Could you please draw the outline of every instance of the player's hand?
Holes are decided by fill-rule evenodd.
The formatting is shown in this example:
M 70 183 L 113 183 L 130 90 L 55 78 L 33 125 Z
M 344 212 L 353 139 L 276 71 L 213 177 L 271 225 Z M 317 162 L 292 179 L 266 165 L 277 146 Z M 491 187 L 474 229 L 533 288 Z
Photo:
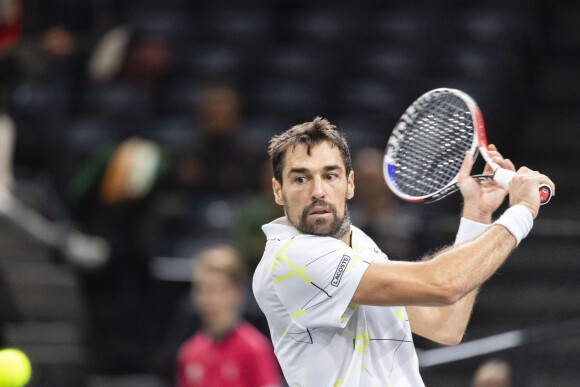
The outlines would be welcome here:
M 526 167 L 521 167 L 511 181 L 509 190 L 510 200 L 510 206 L 521 204 L 528 208 L 534 219 L 538 214 L 540 203 L 540 196 L 538 192 L 538 187 L 542 184 L 546 184 L 551 187 L 553 195 L 555 194 L 555 184 L 546 176 L 537 171 L 533 171 Z
M 473 156 L 468 151 L 458 175 L 458 184 L 464 200 L 464 206 L 462 216 L 466 218 L 477 222 L 489 224 L 492 219 L 492 215 L 503 202 L 508 192 L 507 190 L 493 180 L 480 180 L 471 178 L 470 174 L 473 164 Z M 504 159 L 495 146 L 496 145 L 488 145 L 488 154 L 494 163 L 505 169 L 511 170 L 515 172 L 515 165 L 508 159 Z M 493 172 L 487 163 L 482 174 L 490 174 Z

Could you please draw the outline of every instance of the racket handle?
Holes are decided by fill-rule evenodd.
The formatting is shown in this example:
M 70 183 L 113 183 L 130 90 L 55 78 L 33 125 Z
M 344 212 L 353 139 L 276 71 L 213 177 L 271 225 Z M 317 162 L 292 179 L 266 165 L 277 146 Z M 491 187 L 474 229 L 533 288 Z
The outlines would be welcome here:
M 493 175 L 493 180 L 495 181 L 506 189 L 509 189 L 509 186 L 512 179 L 516 174 L 516 173 L 510 170 L 505 169 L 501 168 L 496 168 Z
M 509 185 L 513 177 L 516 173 L 512 171 L 501 168 L 497 168 L 494 173 L 493 179 L 499 184 L 503 186 L 504 188 L 509 189 Z M 539 189 L 540 199 L 540 205 L 544 205 L 548 203 L 552 196 L 552 191 L 551 187 L 546 184 L 541 184 L 538 189 Z
M 548 203 L 550 200 L 552 196 L 552 190 L 550 186 L 546 184 L 542 184 L 539 186 L 540 198 L 540 205 L 544 205 Z

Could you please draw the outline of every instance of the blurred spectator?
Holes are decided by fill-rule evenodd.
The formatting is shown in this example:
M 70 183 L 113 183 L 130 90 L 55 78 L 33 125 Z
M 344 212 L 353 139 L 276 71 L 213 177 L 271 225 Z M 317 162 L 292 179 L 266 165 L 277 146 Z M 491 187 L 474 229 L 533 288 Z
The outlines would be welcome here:
M 171 71 L 174 53 L 169 41 L 163 36 L 148 32 L 136 32 L 125 26 L 116 26 L 108 31 L 102 36 L 91 55 L 88 65 L 89 79 L 96 82 L 118 81 L 147 86 L 157 86 L 167 79 Z
M 420 215 L 400 201 L 388 188 L 384 180 L 382 168 L 383 162 L 383 152 L 374 148 L 362 148 L 353 155 L 353 166 L 355 173 L 355 184 L 356 194 L 349 207 L 354 224 L 355 223 L 385 249 L 385 253 L 392 259 L 412 260 L 417 258 L 425 252 L 425 242 L 422 238 L 424 224 Z
M 76 46 L 75 38 L 71 32 L 61 25 L 57 25 L 48 28 L 44 33 L 41 40 L 41 51 L 49 58 L 54 58 L 56 59 L 65 57 L 71 54 L 75 50 Z
M 61 133 L 67 122 L 81 108 L 86 75 L 86 61 L 98 36 L 112 24 L 118 22 L 121 7 L 111 0 L 96 1 L 92 0 L 7 0 L 0 2 L 0 14 L 7 17 L 7 10 L 18 9 L 10 13 L 19 21 L 11 28 L 1 26 L 4 19 L 0 16 L 0 36 L 11 41 L 10 46 L 0 43 L 4 49 L 0 48 L 0 105 L 5 105 L 19 128 L 17 143 L 16 161 L 19 166 L 54 175 L 59 173 L 53 170 L 55 158 L 49 152 L 50 139 Z M 63 185 L 57 182 L 59 189 Z M 118 4 L 126 2 L 119 0 Z
M 18 43 L 21 37 L 22 31 L 22 6 L 20 0 L 10 0 L 0 2 L 0 113 L 4 110 L 4 106 L 7 92 L 6 83 L 14 83 L 20 76 L 19 64 L 14 55 L 14 48 Z
M 108 3 L 99 4 L 99 9 L 93 0 L 44 0 L 40 2 L 25 0 L 23 4 L 23 29 L 24 37 L 19 55 L 23 58 L 26 73 L 29 78 L 36 78 L 53 79 L 57 77 L 65 81 L 81 81 L 84 72 L 83 68 L 88 54 L 96 38 L 101 32 L 102 19 L 111 7 Z
M 238 92 L 230 86 L 220 84 L 208 87 L 203 93 L 197 111 L 201 132 L 199 140 L 192 144 L 188 152 L 182 156 L 178 163 L 176 173 L 178 182 L 183 186 L 194 189 L 196 193 L 207 194 L 237 194 L 248 187 L 253 175 L 252 171 L 249 167 L 248 157 L 239 148 L 238 136 L 242 135 L 238 131 L 241 121 L 241 101 Z
M 126 80 L 138 83 L 151 84 L 157 83 L 165 79 L 169 75 L 173 58 L 173 52 L 167 40 L 160 36 L 150 35 L 141 35 L 139 36 L 134 36 L 128 47 L 125 56 L 124 62 L 121 68 L 119 76 L 120 80 Z
M 141 372 L 148 367 L 149 350 L 155 346 L 154 339 L 161 316 L 155 312 L 155 307 L 159 305 L 155 286 L 147 268 L 152 255 L 151 246 L 155 239 L 148 226 L 156 223 L 155 214 L 150 211 L 150 201 L 161 183 L 167 163 L 166 155 L 154 142 L 134 137 L 117 144 L 105 144 L 96 149 L 92 157 L 80 167 L 68 186 L 68 203 L 76 219 L 82 226 L 83 230 L 103 238 L 109 243 L 111 250 L 109 263 L 98 271 L 81 273 L 85 294 L 91 314 L 90 342 L 97 370 L 104 372 L 116 372 L 120 371 Z
M 21 34 L 22 26 L 21 13 L 22 13 L 20 0 L 9 0 L 0 2 L 0 57 L 11 47 L 15 44 Z
M 91 54 L 88 64 L 88 76 L 91 81 L 98 82 L 102 82 L 109 81 L 117 76 L 123 63 L 124 58 L 131 36 L 130 30 L 125 26 L 115 26 L 105 33 L 99 40 Z
M 242 201 L 237 211 L 235 220 L 231 228 L 232 237 L 236 247 L 246 262 L 250 273 L 253 273 L 263 255 L 266 238 L 261 227 L 272 220 L 284 215 L 282 207 L 276 204 L 272 197 L 272 180 L 273 176 L 272 165 L 269 159 L 263 159 L 259 169 L 259 188 L 255 194 L 251 195 Z M 249 294 L 245 316 L 247 320 L 267 337 L 270 333 L 266 318 L 258 305 L 252 293 Z
M 512 373 L 511 366 L 505 361 L 497 359 L 493 359 L 485 362 L 479 366 L 474 375 L 472 380 L 471 387 L 508 387 L 512 386 Z
M 244 300 L 247 277 L 243 261 L 236 250 L 227 246 L 219 246 L 202 251 L 194 260 L 192 297 L 201 319 L 202 329 L 184 343 L 179 350 L 177 364 L 177 386 L 182 387 L 204 386 L 211 387 L 260 387 L 280 385 L 279 369 L 273 351 L 271 343 L 249 323 L 240 320 Z

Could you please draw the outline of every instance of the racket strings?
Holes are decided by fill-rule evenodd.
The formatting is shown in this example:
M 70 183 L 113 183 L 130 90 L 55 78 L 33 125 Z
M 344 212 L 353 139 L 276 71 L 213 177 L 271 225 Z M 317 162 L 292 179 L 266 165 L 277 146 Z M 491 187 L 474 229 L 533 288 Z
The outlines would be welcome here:
M 468 107 L 462 99 L 452 94 L 448 93 L 436 96 L 430 100 L 423 102 L 412 122 L 407 125 L 404 138 L 396 155 L 395 174 L 397 185 L 401 191 L 410 196 L 422 196 L 429 195 L 447 186 L 456 176 L 461 166 L 466 150 L 471 148 L 473 137 L 473 121 Z

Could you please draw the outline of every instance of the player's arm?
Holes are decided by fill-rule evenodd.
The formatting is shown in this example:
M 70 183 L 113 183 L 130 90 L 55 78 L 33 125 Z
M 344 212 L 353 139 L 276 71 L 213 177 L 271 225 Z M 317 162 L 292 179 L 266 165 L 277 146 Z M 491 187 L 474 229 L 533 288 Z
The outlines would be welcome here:
M 468 324 L 479 289 L 478 287 L 452 305 L 436 307 L 412 306 L 405 307 L 409 318 L 411 329 L 414 333 L 441 344 L 450 345 L 458 344 L 462 339 Z
M 462 220 L 456 241 L 456 245 L 475 238 L 483 233 L 491 222 L 492 215 L 504 200 L 507 191 L 497 184 L 490 181 L 481 182 L 470 178 L 469 174 L 473 160 L 470 154 L 467 154 L 458 178 L 459 184 L 464 201 Z M 411 306 L 407 307 L 407 312 L 411 326 L 413 332 L 434 341 L 444 344 L 451 345 L 459 343 L 463 337 L 471 315 L 476 298 L 478 287 L 453 305 L 441 307 L 425 307 Z M 515 171 L 515 167 L 511 161 L 503 158 L 494 145 L 489 145 L 488 150 L 494 162 L 503 168 Z M 492 172 L 490 167 L 486 166 L 483 173 L 488 174 Z
M 490 277 L 505 260 L 516 243 L 514 236 L 504 227 L 495 225 L 477 239 L 454 248 L 447 248 L 435 254 L 431 260 L 419 262 L 374 261 L 366 270 L 354 294 L 353 301 L 358 304 L 393 306 L 401 305 L 436 306 L 453 305 L 481 285 L 486 279 Z
M 469 175 L 473 159 L 470 154 L 466 154 L 466 158 L 459 174 L 459 184 L 464 200 L 464 204 L 460 226 L 456 240 L 456 245 L 463 243 L 480 235 L 488 228 L 492 220 L 492 215 L 504 200 L 507 190 L 491 181 L 481 182 L 471 179 Z M 462 339 L 468 324 L 479 288 L 478 287 L 453 305 L 438 307 L 430 307 L 410 306 L 406 308 L 412 331 L 416 334 L 442 344 L 451 345 L 459 343 Z M 494 145 L 489 145 L 488 150 L 494 161 L 503 168 L 515 171 L 515 167 L 511 161 L 501 157 Z M 492 172 L 490 167 L 486 166 L 483 173 L 488 174 Z
M 435 254 L 431 260 L 417 263 L 403 262 L 373 262 L 365 272 L 353 298 L 354 303 L 362 304 L 395 306 L 400 305 L 440 306 L 453 305 L 472 293 L 500 267 L 516 244 L 515 236 L 503 225 L 493 225 L 484 233 L 474 240 L 456 247 L 446 249 Z M 539 196 L 536 188 L 542 183 L 553 185 L 549 178 L 522 167 L 510 185 L 510 205 L 522 204 L 528 215 L 535 217 L 539 209 Z

